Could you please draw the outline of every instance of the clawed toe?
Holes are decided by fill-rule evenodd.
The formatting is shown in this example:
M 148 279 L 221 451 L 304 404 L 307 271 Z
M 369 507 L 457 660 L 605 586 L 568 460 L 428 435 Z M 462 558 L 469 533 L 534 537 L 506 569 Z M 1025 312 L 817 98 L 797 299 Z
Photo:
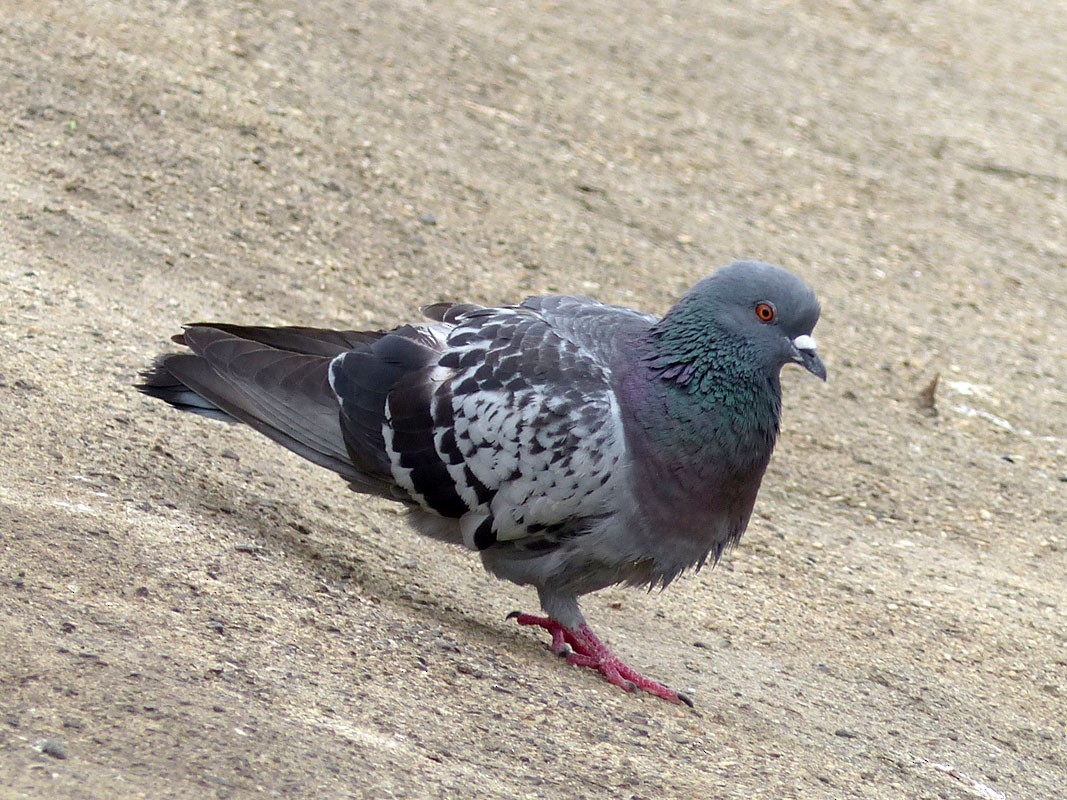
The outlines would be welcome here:
M 568 628 L 550 617 L 534 615 L 515 611 L 507 615 L 507 619 L 515 619 L 519 625 L 541 627 L 552 635 L 551 650 L 572 665 L 596 670 L 609 682 L 629 693 L 640 690 L 674 703 L 681 703 L 693 708 L 694 704 L 691 698 L 643 675 L 624 663 L 584 624 L 575 629 Z

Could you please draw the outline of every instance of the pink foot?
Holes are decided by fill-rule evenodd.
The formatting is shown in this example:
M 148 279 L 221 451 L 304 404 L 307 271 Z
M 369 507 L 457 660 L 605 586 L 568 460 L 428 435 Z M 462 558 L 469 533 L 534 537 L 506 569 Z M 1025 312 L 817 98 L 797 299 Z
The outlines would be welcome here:
M 519 625 L 542 627 L 552 635 L 551 650 L 558 655 L 565 655 L 569 664 L 597 670 L 611 683 L 629 692 L 639 689 L 674 703 L 684 703 L 693 708 L 693 701 L 687 696 L 644 676 L 624 663 L 584 623 L 576 629 L 567 628 L 557 621 L 549 617 L 517 612 L 512 612 L 507 618 L 516 620 Z

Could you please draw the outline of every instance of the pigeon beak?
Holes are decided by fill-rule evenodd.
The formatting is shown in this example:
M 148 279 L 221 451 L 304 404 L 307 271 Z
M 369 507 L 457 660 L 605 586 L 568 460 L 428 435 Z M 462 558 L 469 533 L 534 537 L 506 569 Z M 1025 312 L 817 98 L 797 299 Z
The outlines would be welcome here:
M 808 371 L 825 382 L 827 378 L 827 373 L 824 365 L 817 353 L 816 343 L 813 337 L 809 335 L 801 335 L 792 340 L 794 353 L 793 361 L 803 367 Z

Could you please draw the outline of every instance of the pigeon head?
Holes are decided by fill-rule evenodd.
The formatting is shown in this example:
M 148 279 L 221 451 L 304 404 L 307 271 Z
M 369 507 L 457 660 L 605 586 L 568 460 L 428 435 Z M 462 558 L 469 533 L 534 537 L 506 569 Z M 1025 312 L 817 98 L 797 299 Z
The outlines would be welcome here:
M 653 328 L 656 355 L 651 363 L 661 369 L 661 376 L 684 384 L 707 372 L 741 372 L 764 371 L 775 381 L 780 370 L 785 364 L 796 363 L 821 379 L 826 380 L 826 370 L 818 354 L 812 333 L 820 313 L 820 306 L 813 292 L 802 280 L 780 268 L 757 261 L 737 261 L 696 284 Z

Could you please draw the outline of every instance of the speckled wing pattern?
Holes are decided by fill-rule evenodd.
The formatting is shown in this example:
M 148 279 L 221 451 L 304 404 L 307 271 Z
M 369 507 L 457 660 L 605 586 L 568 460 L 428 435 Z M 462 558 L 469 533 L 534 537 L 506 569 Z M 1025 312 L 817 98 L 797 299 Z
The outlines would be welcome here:
M 550 548 L 563 538 L 581 533 L 584 525 L 611 512 L 618 468 L 625 455 L 625 442 L 609 369 L 615 326 L 650 324 L 651 318 L 582 298 L 538 298 L 518 307 L 488 308 L 466 305 L 436 305 L 423 310 L 438 323 L 420 327 L 424 342 L 434 338 L 434 354 L 421 369 L 406 373 L 386 397 L 382 437 L 394 480 L 420 507 L 457 520 L 466 546 L 482 550 L 499 542 L 534 550 Z

